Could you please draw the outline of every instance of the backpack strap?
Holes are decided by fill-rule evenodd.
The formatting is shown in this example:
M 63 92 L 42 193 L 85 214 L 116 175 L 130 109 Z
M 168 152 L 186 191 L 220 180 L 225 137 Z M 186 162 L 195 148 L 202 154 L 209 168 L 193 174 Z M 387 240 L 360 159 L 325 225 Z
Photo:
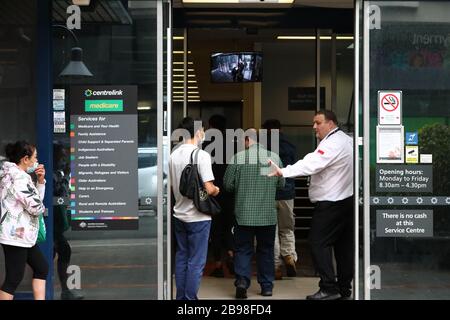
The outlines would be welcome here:
M 198 156 L 200 149 L 196 148 L 198 149 L 196 149 L 192 152 L 195 152 L 196 150 L 195 159 L 194 163 L 198 165 Z
M 195 149 L 191 152 L 190 159 L 190 163 L 192 166 L 193 162 L 193 155 L 196 150 L 199 150 L 197 148 Z

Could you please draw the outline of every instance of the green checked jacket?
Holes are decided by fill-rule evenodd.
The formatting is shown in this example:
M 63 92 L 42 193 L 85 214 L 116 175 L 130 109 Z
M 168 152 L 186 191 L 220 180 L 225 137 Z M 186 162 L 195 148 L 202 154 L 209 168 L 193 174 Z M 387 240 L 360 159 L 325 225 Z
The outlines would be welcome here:
M 276 153 L 268 151 L 265 147 L 260 144 L 254 144 L 247 149 L 238 153 L 231 158 L 224 176 L 224 188 L 230 192 L 234 192 L 235 196 L 235 215 L 238 226 L 268 226 L 277 224 L 276 194 L 276 190 L 284 188 L 284 178 L 280 177 L 268 177 L 267 175 L 270 171 L 270 167 L 267 162 L 269 158 L 280 167 L 283 167 L 279 157 Z

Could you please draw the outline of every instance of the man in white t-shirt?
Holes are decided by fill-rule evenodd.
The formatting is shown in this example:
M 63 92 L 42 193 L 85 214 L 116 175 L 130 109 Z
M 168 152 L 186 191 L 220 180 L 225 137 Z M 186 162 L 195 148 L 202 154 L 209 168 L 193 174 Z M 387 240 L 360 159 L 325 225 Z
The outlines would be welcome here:
M 169 162 L 170 174 L 172 185 L 172 189 L 175 199 L 174 214 L 174 228 L 177 246 L 175 260 L 175 277 L 177 290 L 176 297 L 177 300 L 196 300 L 204 267 L 206 262 L 208 247 L 208 242 L 211 223 L 211 216 L 199 212 L 195 206 L 192 200 L 182 196 L 179 190 L 180 179 L 183 170 L 190 161 L 191 154 L 203 142 L 205 135 L 201 121 L 194 121 L 192 118 L 188 117 L 183 119 L 178 129 L 182 129 L 185 138 L 182 144 L 178 145 L 171 154 Z M 213 184 L 214 176 L 212 171 L 211 158 L 207 152 L 200 150 L 198 153 L 198 170 L 204 184 L 205 188 L 209 195 L 216 196 L 220 191 L 218 187 Z

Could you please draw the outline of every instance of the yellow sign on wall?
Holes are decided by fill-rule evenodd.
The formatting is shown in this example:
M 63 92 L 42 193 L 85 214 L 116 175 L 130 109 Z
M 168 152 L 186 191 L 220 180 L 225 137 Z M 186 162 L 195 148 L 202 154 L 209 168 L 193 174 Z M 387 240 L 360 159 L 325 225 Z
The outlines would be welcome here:
M 418 146 L 406 146 L 405 150 L 406 156 L 406 163 L 410 163 L 417 164 L 419 159 L 419 155 Z

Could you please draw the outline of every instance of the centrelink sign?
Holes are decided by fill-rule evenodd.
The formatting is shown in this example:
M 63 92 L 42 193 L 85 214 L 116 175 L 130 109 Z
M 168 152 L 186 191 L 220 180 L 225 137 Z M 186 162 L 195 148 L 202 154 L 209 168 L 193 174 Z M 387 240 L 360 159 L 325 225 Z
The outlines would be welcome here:
M 97 96 L 121 96 L 123 95 L 123 91 L 121 90 L 96 90 L 86 89 L 84 93 L 86 97 Z
M 116 84 L 112 85 L 99 85 L 89 84 L 87 85 L 76 85 L 70 86 L 69 92 L 70 98 L 70 107 L 72 115 L 83 115 L 88 113 L 90 114 L 99 112 L 111 114 L 137 114 L 137 86 L 131 85 L 120 85 Z

